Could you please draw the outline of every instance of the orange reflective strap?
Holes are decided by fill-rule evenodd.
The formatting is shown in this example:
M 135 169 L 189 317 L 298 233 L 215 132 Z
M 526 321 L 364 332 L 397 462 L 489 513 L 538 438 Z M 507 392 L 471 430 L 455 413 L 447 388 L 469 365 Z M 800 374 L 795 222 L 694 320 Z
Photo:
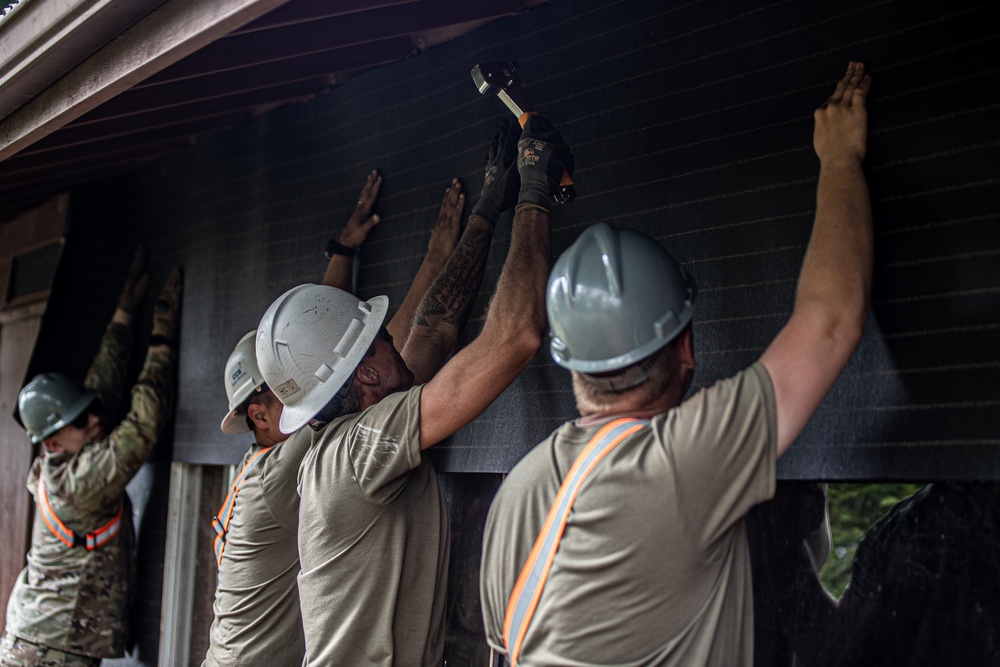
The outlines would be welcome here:
M 40 475 L 38 486 L 38 495 L 37 504 L 43 520 L 49 529 L 58 539 L 71 548 L 75 546 L 75 536 L 74 532 L 65 526 L 53 510 L 49 501 L 45 487 L 44 481 L 44 477 Z
M 265 447 L 255 454 L 247 463 L 235 479 L 224 502 L 216 516 L 212 520 L 212 525 L 217 534 L 213 544 L 217 565 L 221 565 L 223 553 L 226 545 L 226 537 L 233 514 L 236 498 L 239 492 L 241 485 L 250 469 L 255 465 L 263 454 L 271 449 L 271 447 Z
M 503 632 L 503 639 L 511 667 L 516 667 L 524 638 L 541 596 L 577 495 L 590 474 L 605 457 L 629 436 L 647 424 L 648 420 L 623 418 L 609 422 L 598 431 L 578 456 L 564 479 L 534 544 L 515 584 L 506 608 Z
M 55 512 L 50 503 L 44 481 L 44 476 L 39 476 L 37 505 L 44 523 L 55 536 L 67 546 L 71 548 L 80 546 L 92 551 L 104 546 L 120 532 L 123 519 L 124 502 L 120 507 L 116 515 L 108 522 L 96 530 L 80 536 L 66 526 Z

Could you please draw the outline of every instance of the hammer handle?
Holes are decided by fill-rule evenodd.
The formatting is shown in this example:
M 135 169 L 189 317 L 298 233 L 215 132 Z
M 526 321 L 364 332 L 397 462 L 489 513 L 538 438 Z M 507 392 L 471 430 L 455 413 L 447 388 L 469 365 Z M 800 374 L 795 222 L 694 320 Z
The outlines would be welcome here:
M 571 177 L 565 169 L 560 180 L 558 192 L 554 193 L 554 198 L 556 202 L 563 204 L 568 203 L 574 199 L 576 195 L 574 184 Z M 523 130 L 529 116 L 539 115 L 537 111 L 528 111 L 521 114 L 518 120 Z

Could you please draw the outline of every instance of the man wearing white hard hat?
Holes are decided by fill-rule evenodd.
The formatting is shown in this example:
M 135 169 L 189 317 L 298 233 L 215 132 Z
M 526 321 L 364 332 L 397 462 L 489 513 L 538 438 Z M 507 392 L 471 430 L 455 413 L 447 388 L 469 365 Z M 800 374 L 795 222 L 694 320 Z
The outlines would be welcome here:
M 529 117 L 521 134 L 505 125 L 493 140 L 482 191 L 450 262 L 422 301 L 401 354 L 383 324 L 388 304 L 384 296 L 363 301 L 345 292 L 317 285 L 298 286 L 275 300 L 258 325 L 257 360 L 266 383 L 283 404 L 280 430 L 295 433 L 286 443 L 309 446 L 299 472 L 299 590 L 308 665 L 440 666 L 443 662 L 445 593 L 449 538 L 447 511 L 426 451 L 480 415 L 536 355 L 545 330 L 544 289 L 550 254 L 549 208 L 563 172 L 572 169 L 572 157 L 558 133 L 543 118 Z M 480 335 L 445 363 L 478 292 L 494 227 L 501 212 L 516 205 L 510 247 Z
M 289 436 L 277 427 L 283 407 L 262 379 L 255 357 L 255 330 L 242 336 L 226 362 L 224 378 L 229 409 L 220 427 L 227 434 L 253 433 L 254 440 L 237 469 L 237 475 L 213 523 L 216 533 L 213 545 L 219 571 L 209 646 L 203 666 L 300 665 L 305 651 L 296 580 L 299 569 L 296 535 L 298 522 L 297 472 L 306 447 L 283 444 Z M 421 296 L 440 271 L 457 242 L 464 197 L 456 180 L 447 189 L 426 255 L 407 297 L 389 326 L 404 333 Z M 353 260 L 372 227 L 380 221 L 371 211 L 381 185 L 381 175 L 375 170 L 367 178 L 356 209 L 338 239 L 327 246 L 328 265 L 322 282 L 345 289 L 350 288 Z

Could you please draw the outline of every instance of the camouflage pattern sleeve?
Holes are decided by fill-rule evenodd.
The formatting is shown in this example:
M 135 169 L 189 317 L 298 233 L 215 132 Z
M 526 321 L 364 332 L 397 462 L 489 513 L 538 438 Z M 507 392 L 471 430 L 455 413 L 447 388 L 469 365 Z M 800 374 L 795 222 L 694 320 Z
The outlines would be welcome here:
M 173 389 L 175 353 L 171 351 L 148 352 L 139 380 L 132 391 L 131 408 L 126 418 L 103 439 L 85 445 L 77 454 L 55 453 L 37 458 L 28 479 L 29 490 L 35 495 L 42 476 L 53 511 L 68 528 L 79 534 L 105 526 L 120 510 L 125 519 L 118 534 L 98 549 L 68 548 L 48 527 L 36 511 L 27 563 L 16 582 L 9 601 L 6 630 L 20 638 L 57 651 L 95 658 L 124 656 L 129 613 L 129 593 L 134 576 L 133 551 L 134 541 L 133 526 L 124 489 L 151 452 L 164 426 Z M 106 342 L 121 341 L 112 334 Z
M 75 499 L 75 503 L 90 505 L 108 505 L 117 503 L 125 487 L 148 457 L 164 427 L 173 390 L 174 376 L 174 352 L 149 352 L 138 380 L 132 391 L 131 408 L 123 421 L 112 430 L 104 446 L 87 448 L 71 462 L 73 469 L 65 478 L 63 493 Z
M 99 350 L 84 380 L 84 386 L 95 391 L 105 408 L 105 415 L 120 415 L 124 396 L 126 376 L 128 369 L 132 344 L 132 327 L 111 321 L 108 325 L 103 336 Z

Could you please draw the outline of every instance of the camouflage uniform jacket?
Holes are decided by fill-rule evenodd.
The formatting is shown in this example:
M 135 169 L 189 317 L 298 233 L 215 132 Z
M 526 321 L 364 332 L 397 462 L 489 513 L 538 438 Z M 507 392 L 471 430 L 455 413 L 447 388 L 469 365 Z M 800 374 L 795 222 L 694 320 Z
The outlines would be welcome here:
M 151 452 L 166 419 L 173 379 L 173 354 L 149 353 L 132 394 L 130 412 L 103 440 L 87 444 L 75 455 L 61 453 L 39 456 L 33 463 L 27 481 L 28 490 L 37 497 L 38 480 L 42 476 L 54 512 L 68 527 L 79 534 L 94 530 L 111 520 L 126 501 L 125 522 L 117 536 L 96 551 L 67 547 L 49 530 L 36 510 L 27 565 L 18 578 L 8 604 L 6 630 L 17 637 L 65 652 L 94 657 L 121 657 L 125 651 L 129 594 L 133 577 L 133 529 L 124 489 Z M 120 399 L 131 345 L 131 333 L 127 326 L 113 323 L 108 326 L 98 354 L 84 382 L 109 409 Z

